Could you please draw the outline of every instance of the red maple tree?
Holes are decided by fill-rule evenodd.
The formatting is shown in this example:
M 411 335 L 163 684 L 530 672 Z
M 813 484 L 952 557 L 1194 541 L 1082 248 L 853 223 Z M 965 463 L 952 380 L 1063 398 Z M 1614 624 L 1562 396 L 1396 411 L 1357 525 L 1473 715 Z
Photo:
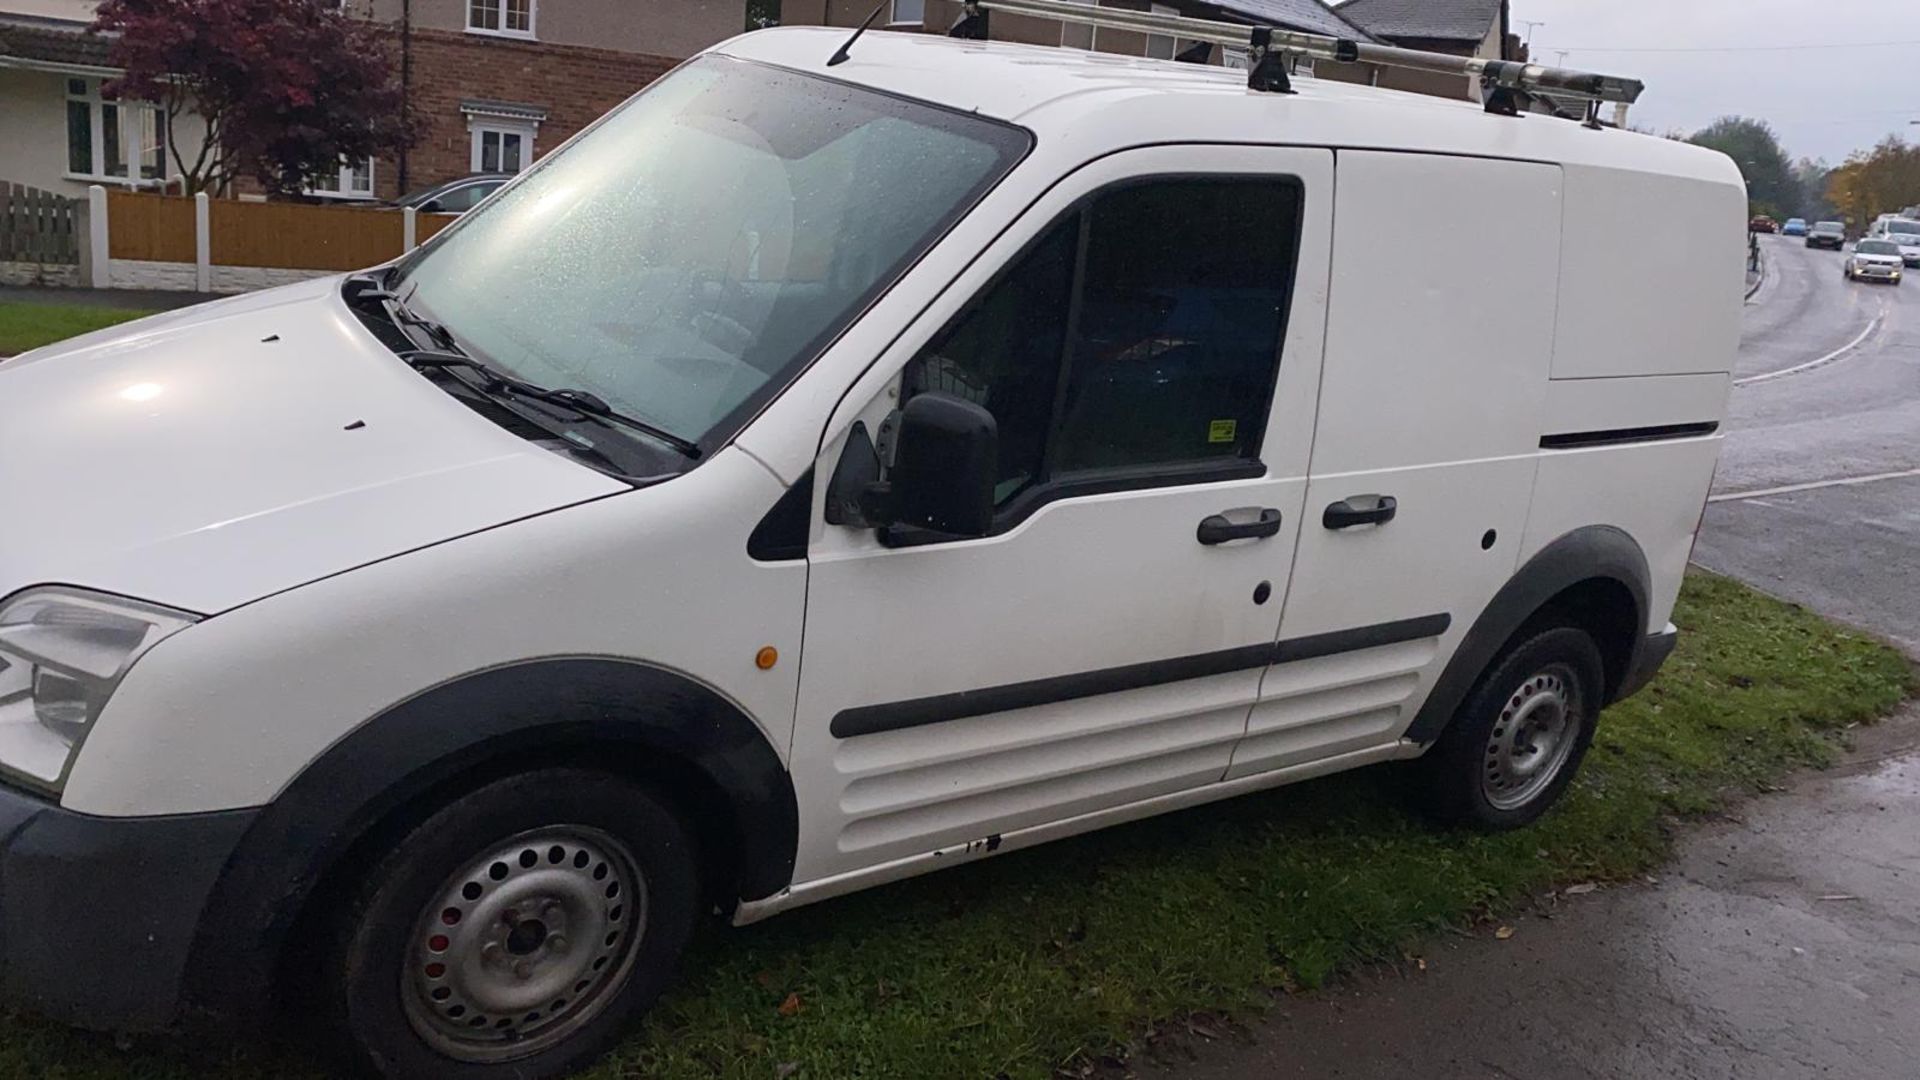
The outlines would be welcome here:
M 166 112 L 169 133 L 181 131 L 181 118 L 195 114 L 206 123 L 206 137 L 190 161 L 179 138 L 169 138 L 171 156 L 188 192 L 227 193 L 236 179 L 250 176 L 271 193 L 295 194 L 322 177 L 336 175 L 342 163 L 391 154 L 411 143 L 414 129 L 389 56 L 386 34 L 374 24 L 345 15 L 319 0 L 105 0 L 98 9 L 94 30 L 115 34 L 110 61 L 125 73 L 102 88 L 109 95 L 154 102 Z

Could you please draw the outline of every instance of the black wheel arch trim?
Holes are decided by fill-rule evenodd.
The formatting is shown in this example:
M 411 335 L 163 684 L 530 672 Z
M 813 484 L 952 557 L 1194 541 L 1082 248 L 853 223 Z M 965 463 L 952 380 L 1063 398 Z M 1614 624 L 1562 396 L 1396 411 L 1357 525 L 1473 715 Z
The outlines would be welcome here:
M 1584 581 L 1598 578 L 1618 582 L 1632 595 L 1635 611 L 1634 659 L 1627 665 L 1628 672 L 1638 669 L 1638 654 L 1646 647 L 1645 618 L 1650 605 L 1651 575 L 1643 549 L 1627 532 L 1614 526 L 1597 525 L 1581 527 L 1559 537 L 1531 557 L 1496 593 L 1469 628 L 1404 736 L 1407 740 L 1427 745 L 1439 737 L 1476 681 L 1495 660 L 1502 647 L 1557 594 Z
M 572 751 L 612 763 L 623 754 L 666 757 L 692 769 L 730 804 L 732 890 L 740 900 L 761 899 L 790 885 L 797 846 L 797 804 L 788 770 L 758 725 L 736 704 L 687 675 L 654 666 L 607 658 L 560 658 L 525 662 L 469 674 L 403 702 L 359 726 L 301 772 L 256 818 L 227 862 L 199 923 L 185 997 L 195 1010 L 244 1016 L 270 1003 L 281 958 L 318 885 L 393 813 L 507 755 L 524 754 L 533 768 Z

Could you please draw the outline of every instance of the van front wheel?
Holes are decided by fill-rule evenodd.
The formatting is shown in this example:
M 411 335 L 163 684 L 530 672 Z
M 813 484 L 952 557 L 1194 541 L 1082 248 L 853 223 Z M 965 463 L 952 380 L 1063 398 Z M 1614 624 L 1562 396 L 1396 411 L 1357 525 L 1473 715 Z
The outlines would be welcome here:
M 1591 636 L 1578 628 L 1557 625 L 1534 634 L 1509 649 L 1485 673 L 1434 746 L 1415 764 L 1424 808 L 1437 819 L 1493 830 L 1512 829 L 1531 823 L 1556 802 L 1573 777 L 1593 738 L 1604 689 L 1603 659 Z
M 371 866 L 337 916 L 325 952 L 327 1009 L 359 1068 L 383 1076 L 456 1080 L 530 1080 L 567 1075 L 605 1051 L 663 990 L 699 911 L 696 863 L 687 832 L 673 812 L 644 789 L 603 773 L 551 768 L 496 781 L 454 800 L 410 830 Z

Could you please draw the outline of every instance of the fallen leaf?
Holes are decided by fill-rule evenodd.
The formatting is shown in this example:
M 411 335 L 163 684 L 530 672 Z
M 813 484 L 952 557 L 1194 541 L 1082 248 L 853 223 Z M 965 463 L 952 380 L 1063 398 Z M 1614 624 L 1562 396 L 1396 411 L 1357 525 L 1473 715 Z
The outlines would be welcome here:
M 785 1080 L 797 1073 L 800 1067 L 798 1062 L 781 1062 L 776 1065 L 774 1072 L 775 1080 Z
M 1509 939 L 1514 935 L 1515 931 L 1514 927 L 1507 925 L 1503 925 L 1496 930 L 1494 936 L 1499 940 L 1505 940 Z
M 797 992 L 791 992 L 778 1007 L 778 1013 L 783 1016 L 793 1016 L 799 1013 L 802 1007 L 801 998 Z
M 1570 896 L 1584 895 L 1594 892 L 1598 887 L 1596 883 L 1588 882 L 1570 886 L 1563 890 L 1564 894 Z
M 1416 965 L 1418 970 L 1425 971 L 1427 967 L 1427 961 L 1423 958 L 1416 958 Z

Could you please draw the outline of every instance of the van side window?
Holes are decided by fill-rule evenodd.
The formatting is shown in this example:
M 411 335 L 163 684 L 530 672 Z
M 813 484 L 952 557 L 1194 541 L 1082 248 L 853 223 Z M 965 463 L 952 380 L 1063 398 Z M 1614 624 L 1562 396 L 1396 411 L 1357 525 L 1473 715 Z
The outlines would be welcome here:
M 906 394 L 937 390 L 969 398 L 993 412 L 1000 430 L 998 503 L 1004 506 L 1029 489 L 1055 483 L 1063 488 L 1127 476 L 1143 487 L 1215 479 L 1207 465 L 1256 466 L 1277 369 L 1297 243 L 1301 195 L 1297 182 L 1281 178 L 1183 177 L 1126 184 L 1100 192 L 1058 222 L 914 358 L 905 372 Z

